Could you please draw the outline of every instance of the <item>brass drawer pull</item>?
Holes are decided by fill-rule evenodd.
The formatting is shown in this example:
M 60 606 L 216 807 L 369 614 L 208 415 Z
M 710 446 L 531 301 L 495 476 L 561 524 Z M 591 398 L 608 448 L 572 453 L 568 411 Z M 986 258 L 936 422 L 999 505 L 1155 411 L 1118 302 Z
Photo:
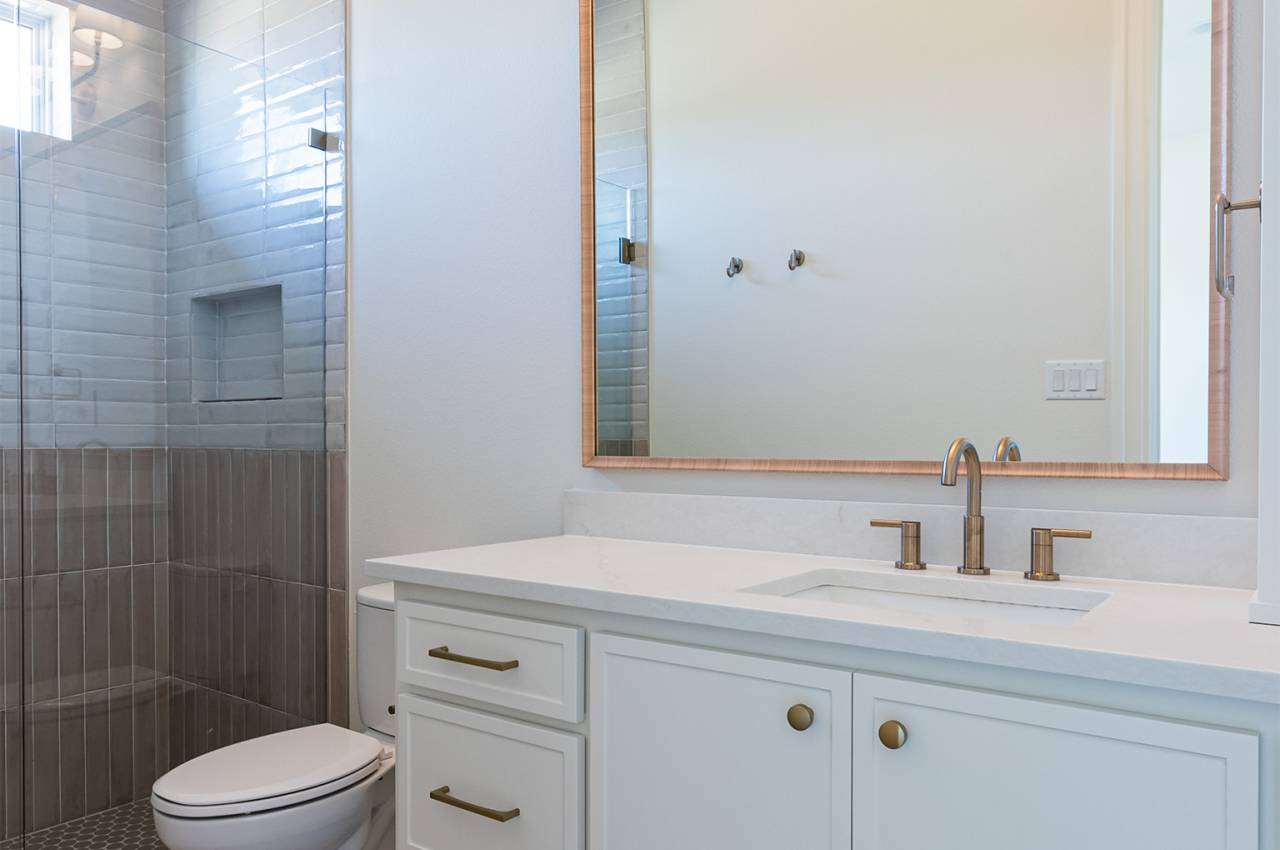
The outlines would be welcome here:
M 499 822 L 505 823 L 521 815 L 520 808 L 515 808 L 505 811 L 501 811 L 480 806 L 457 798 L 450 795 L 450 787 L 446 785 L 431 791 L 429 795 L 432 800 Z
M 462 655 L 450 652 L 448 646 L 441 646 L 429 650 L 428 655 L 433 658 L 474 666 L 496 671 L 506 671 L 517 668 L 519 664 L 519 660 L 496 661 Z

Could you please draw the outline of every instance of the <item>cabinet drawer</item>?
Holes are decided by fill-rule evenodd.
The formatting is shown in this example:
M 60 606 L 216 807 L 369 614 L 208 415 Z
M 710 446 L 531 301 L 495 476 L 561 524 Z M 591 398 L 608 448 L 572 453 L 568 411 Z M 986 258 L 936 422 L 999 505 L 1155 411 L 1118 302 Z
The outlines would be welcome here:
M 398 698 L 397 783 L 400 850 L 581 850 L 583 846 L 583 741 L 580 736 L 553 731 L 403 694 Z
M 531 621 L 403 600 L 396 606 L 398 678 L 401 682 L 570 722 L 580 722 L 583 714 L 583 629 Z
M 1258 850 L 1259 742 L 1255 734 L 1021 697 L 859 674 L 854 677 L 854 846 L 868 850 L 945 847 L 955 850 L 1000 850 L 1029 847 L 1041 850 L 1134 850 Z M 879 729 L 892 725 L 883 744 Z

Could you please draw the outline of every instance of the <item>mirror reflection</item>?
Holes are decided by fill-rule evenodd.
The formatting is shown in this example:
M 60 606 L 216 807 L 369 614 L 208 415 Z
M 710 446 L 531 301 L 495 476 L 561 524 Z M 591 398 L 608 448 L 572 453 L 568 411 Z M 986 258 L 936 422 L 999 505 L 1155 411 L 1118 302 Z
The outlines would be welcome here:
M 599 0 L 595 16 L 595 163 L 597 454 L 727 458 L 936 459 L 951 438 L 963 432 L 990 457 L 1003 437 L 1013 437 L 1025 461 L 1205 463 L 1210 419 L 1211 211 L 1219 134 L 1213 119 L 1213 0 L 1082 0 L 1068 4 L 1006 0 L 873 2 L 813 0 Z

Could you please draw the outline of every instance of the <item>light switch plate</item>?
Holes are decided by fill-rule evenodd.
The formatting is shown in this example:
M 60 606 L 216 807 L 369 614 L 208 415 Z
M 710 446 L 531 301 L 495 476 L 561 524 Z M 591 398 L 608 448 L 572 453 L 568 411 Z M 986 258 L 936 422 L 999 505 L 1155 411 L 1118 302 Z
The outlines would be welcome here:
M 1107 362 L 1103 360 L 1065 360 L 1063 361 L 1045 361 L 1044 368 L 1045 398 L 1049 400 L 1101 400 L 1107 398 Z

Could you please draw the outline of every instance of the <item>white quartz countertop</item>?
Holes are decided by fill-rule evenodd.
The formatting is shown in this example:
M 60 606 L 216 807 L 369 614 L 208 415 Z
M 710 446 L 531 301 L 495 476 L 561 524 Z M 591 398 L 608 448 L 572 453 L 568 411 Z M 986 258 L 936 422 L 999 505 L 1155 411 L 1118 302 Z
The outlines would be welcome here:
M 569 535 L 369 560 L 367 570 L 371 576 L 399 582 L 773 635 L 1071 675 L 1280 704 L 1280 627 L 1249 624 L 1247 608 L 1251 591 L 1212 587 L 1065 577 L 1051 587 L 1110 593 L 1106 601 L 1069 623 L 1053 625 L 891 609 L 815 599 L 797 599 L 744 590 L 822 569 L 905 576 L 887 562 Z M 1020 573 L 995 573 L 987 577 L 956 577 L 964 581 L 1027 586 Z M 931 566 L 923 580 L 955 575 L 952 568 Z

